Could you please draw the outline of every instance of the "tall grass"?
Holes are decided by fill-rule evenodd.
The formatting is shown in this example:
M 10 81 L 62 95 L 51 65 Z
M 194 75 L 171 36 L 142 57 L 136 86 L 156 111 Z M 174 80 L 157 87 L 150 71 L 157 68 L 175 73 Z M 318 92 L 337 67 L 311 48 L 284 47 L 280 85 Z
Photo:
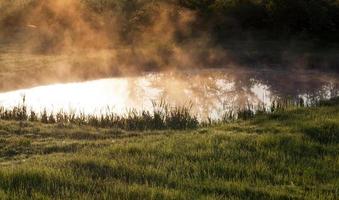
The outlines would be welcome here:
M 197 128 L 199 124 L 198 119 L 191 111 L 192 105 L 188 104 L 189 105 L 178 106 L 174 107 L 163 101 L 159 102 L 153 102 L 153 111 L 138 111 L 135 109 L 131 109 L 124 115 L 116 115 L 113 111 L 109 111 L 104 114 L 98 115 L 90 114 L 86 114 L 82 112 L 78 113 L 75 111 L 66 112 L 62 111 L 56 112 L 58 113 L 49 112 L 45 109 L 39 113 L 33 110 L 28 111 L 27 107 L 25 104 L 25 98 L 23 98 L 23 103 L 12 108 L 0 107 L 0 120 L 7 120 L 24 121 L 39 122 L 47 124 L 68 124 L 85 125 L 104 128 L 115 128 L 127 130 L 144 130 L 181 129 L 181 130 Z
M 73 124 L 81 126 L 83 125 L 95 127 L 108 128 L 116 128 L 126 130 L 157 130 L 172 129 L 177 130 L 194 129 L 203 126 L 219 123 L 227 123 L 236 120 L 248 120 L 253 119 L 256 115 L 271 114 L 290 109 L 308 106 L 316 105 L 319 103 L 313 102 L 306 104 L 303 99 L 280 98 L 273 101 L 270 107 L 268 107 L 262 104 L 256 106 L 249 103 L 244 108 L 235 108 L 224 112 L 224 114 L 217 119 L 202 119 L 197 117 L 192 111 L 193 105 L 190 103 L 180 106 L 172 106 L 163 100 L 158 102 L 154 101 L 152 111 L 129 109 L 125 115 L 119 115 L 108 109 L 104 114 L 97 115 L 93 114 L 87 114 L 83 112 L 78 113 L 74 109 L 68 112 L 60 111 L 55 113 L 53 112 L 49 112 L 45 109 L 41 112 L 37 112 L 33 110 L 29 110 L 25 102 L 25 97 L 23 96 L 22 103 L 12 108 L 0 107 L 0 120 L 28 121 L 33 122 L 38 122 L 48 124 Z

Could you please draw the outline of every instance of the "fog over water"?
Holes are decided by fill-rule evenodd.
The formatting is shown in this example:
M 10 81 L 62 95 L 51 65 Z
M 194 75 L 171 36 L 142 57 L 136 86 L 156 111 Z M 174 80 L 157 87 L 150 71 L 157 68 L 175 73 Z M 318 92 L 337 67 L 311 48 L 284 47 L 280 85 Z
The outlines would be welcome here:
M 139 76 L 101 79 L 92 81 L 72 83 L 62 83 L 0 93 L 0 105 L 7 107 L 12 107 L 21 103 L 22 97 L 26 96 L 26 106 L 36 111 L 41 111 L 45 108 L 49 111 L 57 112 L 62 110 L 68 112 L 74 111 L 89 114 L 98 114 L 112 111 L 121 115 L 126 114 L 130 109 L 143 110 L 153 110 L 152 101 L 165 101 L 173 106 L 188 105 L 193 105 L 192 112 L 202 118 L 210 117 L 218 119 L 225 111 L 233 109 L 240 109 L 250 104 L 256 106 L 262 105 L 270 106 L 272 101 L 278 98 L 286 98 L 295 99 L 302 98 L 306 100 L 331 98 L 339 95 L 339 80 L 337 76 L 330 74 L 311 71 L 297 71 L 247 70 L 243 69 L 231 70 L 210 69 L 204 70 L 178 71 L 158 73 L 146 73 Z

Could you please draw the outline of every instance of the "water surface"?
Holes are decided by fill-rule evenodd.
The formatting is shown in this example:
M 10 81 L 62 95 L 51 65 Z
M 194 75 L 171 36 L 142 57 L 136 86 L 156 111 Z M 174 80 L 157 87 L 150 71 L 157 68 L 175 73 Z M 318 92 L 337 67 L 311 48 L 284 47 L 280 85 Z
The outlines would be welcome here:
M 62 110 L 66 112 L 74 111 L 89 114 L 98 114 L 112 111 L 118 114 L 124 114 L 133 108 L 137 110 L 153 110 L 152 102 L 163 100 L 174 106 L 192 104 L 192 112 L 201 117 L 210 117 L 214 118 L 219 117 L 227 110 L 232 109 L 239 109 L 249 104 L 269 106 L 274 99 L 282 97 L 286 97 L 294 99 L 302 97 L 306 100 L 315 99 L 324 99 L 338 96 L 339 87 L 339 78 L 334 74 L 309 71 L 245 70 L 246 69 L 228 70 L 213 69 L 215 70 L 204 70 L 182 71 L 158 73 L 148 73 L 141 76 L 103 79 L 91 81 L 75 83 L 56 84 L 36 87 L 32 88 L 0 93 L 0 105 L 7 107 L 17 106 L 21 101 L 22 97 L 26 96 L 26 105 L 31 109 L 38 111 L 45 109 L 49 111 L 57 112 Z

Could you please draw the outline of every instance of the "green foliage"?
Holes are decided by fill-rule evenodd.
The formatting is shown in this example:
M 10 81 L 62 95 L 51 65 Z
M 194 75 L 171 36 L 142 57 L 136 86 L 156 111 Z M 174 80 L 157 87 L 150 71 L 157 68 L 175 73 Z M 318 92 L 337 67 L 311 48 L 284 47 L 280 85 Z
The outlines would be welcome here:
M 89 13 L 117 17 L 119 22 L 122 26 L 120 30 L 115 30 L 120 32 L 122 38 L 129 42 L 133 42 L 144 29 L 150 25 L 157 22 L 157 13 L 161 4 L 174 5 L 183 8 L 187 8 L 198 12 L 196 31 L 207 31 L 199 29 L 199 26 L 209 23 L 211 34 L 221 37 L 229 32 L 236 31 L 240 28 L 244 30 L 262 30 L 281 35 L 306 34 L 312 36 L 323 38 L 339 31 L 339 5 L 337 1 L 333 0 L 216 0 L 212 1 L 206 0 L 163 0 L 159 1 L 147 0 L 81 0 L 82 5 L 87 8 Z M 22 1 L 17 0 L 13 3 L 9 4 L 4 1 L 0 4 L 0 9 L 5 11 L 1 16 L 0 21 L 0 25 L 5 27 L 14 26 L 24 21 L 25 15 L 39 0 L 32 0 Z
M 297 0 L 229 0 L 203 1 L 183 0 L 179 2 L 183 5 L 193 9 L 196 9 L 203 13 L 206 13 L 206 19 L 209 15 L 209 20 L 214 22 L 213 26 L 221 28 L 221 26 L 230 27 L 230 18 L 238 25 L 245 29 L 265 29 L 273 31 L 279 31 L 279 33 L 304 33 L 317 34 L 338 31 L 339 26 L 338 21 L 338 15 L 339 7 L 337 2 L 330 0 Z M 227 30 L 219 30 L 223 32 Z

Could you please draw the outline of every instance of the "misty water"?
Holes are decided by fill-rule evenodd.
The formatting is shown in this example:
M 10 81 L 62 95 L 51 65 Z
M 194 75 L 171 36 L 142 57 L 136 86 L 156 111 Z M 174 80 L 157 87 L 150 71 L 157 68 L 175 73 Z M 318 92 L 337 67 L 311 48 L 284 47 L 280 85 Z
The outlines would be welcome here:
M 54 84 L 0 93 L 0 106 L 11 107 L 19 105 L 24 95 L 26 99 L 26 104 L 29 108 L 39 112 L 44 109 L 54 112 L 62 111 L 69 112 L 82 112 L 88 114 L 97 114 L 111 112 L 122 115 L 132 109 L 140 110 L 153 110 L 153 102 L 165 101 L 173 106 L 192 105 L 192 113 L 202 118 L 208 117 L 217 118 L 228 110 L 240 109 L 249 104 L 256 106 L 261 105 L 270 106 L 273 100 L 280 98 L 288 98 L 295 99 L 302 98 L 306 101 L 332 98 L 339 95 L 339 78 L 335 74 L 312 71 L 298 71 L 270 70 L 266 69 L 258 70 L 235 69 L 231 70 L 211 69 L 205 70 L 180 71 L 157 73 L 148 73 L 138 76 L 129 77 L 109 78 L 83 82 Z

